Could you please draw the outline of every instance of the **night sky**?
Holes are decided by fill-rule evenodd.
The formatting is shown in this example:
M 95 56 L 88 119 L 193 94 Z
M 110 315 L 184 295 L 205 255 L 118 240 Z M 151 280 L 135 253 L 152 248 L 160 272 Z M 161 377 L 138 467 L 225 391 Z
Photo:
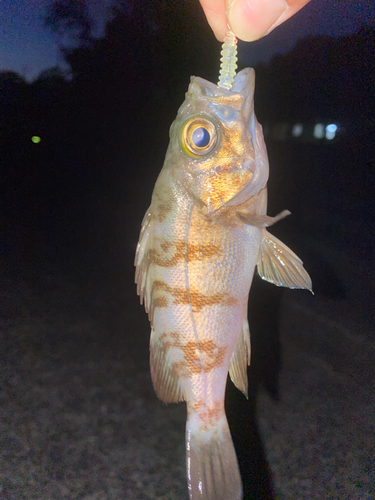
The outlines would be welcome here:
M 29 80 L 35 79 L 42 70 L 58 65 L 64 67 L 63 60 L 59 53 L 57 38 L 43 26 L 43 17 L 52 0 L 3 0 L 0 4 L 0 71 L 9 70 L 15 71 Z M 354 32 L 363 24 L 373 24 L 375 20 L 375 7 L 372 0 L 313 0 L 305 8 L 290 20 L 260 41 L 242 46 L 240 56 L 244 65 L 253 65 L 259 62 L 267 63 L 274 54 L 287 52 L 294 46 L 299 38 L 311 35 L 343 36 Z M 88 0 L 89 11 L 94 23 L 94 35 L 99 37 L 103 34 L 105 23 L 109 16 L 108 8 L 114 1 Z

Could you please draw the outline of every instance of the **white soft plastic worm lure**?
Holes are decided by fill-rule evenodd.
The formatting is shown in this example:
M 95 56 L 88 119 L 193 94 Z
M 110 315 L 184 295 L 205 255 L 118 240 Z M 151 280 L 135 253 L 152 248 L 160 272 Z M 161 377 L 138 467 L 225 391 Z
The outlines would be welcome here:
M 228 31 L 226 34 L 223 45 L 222 44 L 220 73 L 219 76 L 218 87 L 224 88 L 228 90 L 232 88 L 233 81 L 236 74 L 237 64 L 237 38 L 232 31 Z

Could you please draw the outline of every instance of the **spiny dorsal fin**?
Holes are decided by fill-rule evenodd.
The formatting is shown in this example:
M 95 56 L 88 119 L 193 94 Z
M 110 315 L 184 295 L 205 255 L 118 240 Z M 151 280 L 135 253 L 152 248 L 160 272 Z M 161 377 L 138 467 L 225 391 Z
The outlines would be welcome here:
M 312 284 L 310 276 L 304 268 L 303 263 L 294 252 L 274 236 L 270 234 L 267 230 L 263 230 L 263 237 L 261 241 L 257 265 L 259 275 L 265 280 L 278 286 L 282 286 L 292 288 L 306 289 L 312 292 Z

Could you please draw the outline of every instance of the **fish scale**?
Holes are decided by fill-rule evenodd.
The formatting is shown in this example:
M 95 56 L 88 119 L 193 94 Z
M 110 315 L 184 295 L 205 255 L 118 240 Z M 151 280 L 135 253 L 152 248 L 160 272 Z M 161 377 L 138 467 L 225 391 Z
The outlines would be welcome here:
M 247 367 L 250 362 L 250 339 L 247 318 L 248 295 L 256 265 L 261 277 L 278 286 L 311 289 L 311 281 L 300 259 L 265 229 L 290 212 L 285 211 L 275 217 L 266 216 L 267 200 L 268 160 L 261 127 L 255 118 L 253 100 L 255 80 L 254 69 L 245 69 L 236 75 L 231 89 L 221 88 L 198 77 L 192 77 L 185 101 L 179 110 L 170 132 L 170 141 L 163 168 L 156 182 L 150 205 L 143 222 L 135 260 L 137 289 L 151 320 L 150 363 L 152 380 L 157 396 L 166 403 L 187 401 L 186 448 L 188 493 L 191 500 L 241 500 L 242 488 L 238 465 L 224 409 L 224 396 L 228 372 L 235 385 L 247 396 Z

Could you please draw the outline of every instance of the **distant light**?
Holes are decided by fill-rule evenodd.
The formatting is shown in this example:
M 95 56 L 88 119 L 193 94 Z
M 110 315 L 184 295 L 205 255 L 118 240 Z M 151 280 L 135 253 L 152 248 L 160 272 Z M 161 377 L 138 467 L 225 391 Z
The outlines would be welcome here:
M 299 123 L 298 123 L 294 125 L 292 131 L 292 136 L 294 137 L 298 137 L 302 135 L 303 129 L 303 125 Z
M 313 134 L 315 138 L 320 139 L 324 138 L 325 134 L 325 128 L 323 124 L 319 123 L 315 125 Z
M 41 142 L 41 138 L 38 136 L 33 136 L 32 135 L 31 140 L 34 144 L 37 144 Z
M 337 127 L 335 124 L 330 124 L 326 126 L 326 131 L 325 136 L 327 140 L 331 140 L 334 139 L 335 135 L 336 135 Z
M 334 124 L 330 124 L 326 126 L 326 131 L 329 132 L 336 132 L 337 130 L 337 125 Z

